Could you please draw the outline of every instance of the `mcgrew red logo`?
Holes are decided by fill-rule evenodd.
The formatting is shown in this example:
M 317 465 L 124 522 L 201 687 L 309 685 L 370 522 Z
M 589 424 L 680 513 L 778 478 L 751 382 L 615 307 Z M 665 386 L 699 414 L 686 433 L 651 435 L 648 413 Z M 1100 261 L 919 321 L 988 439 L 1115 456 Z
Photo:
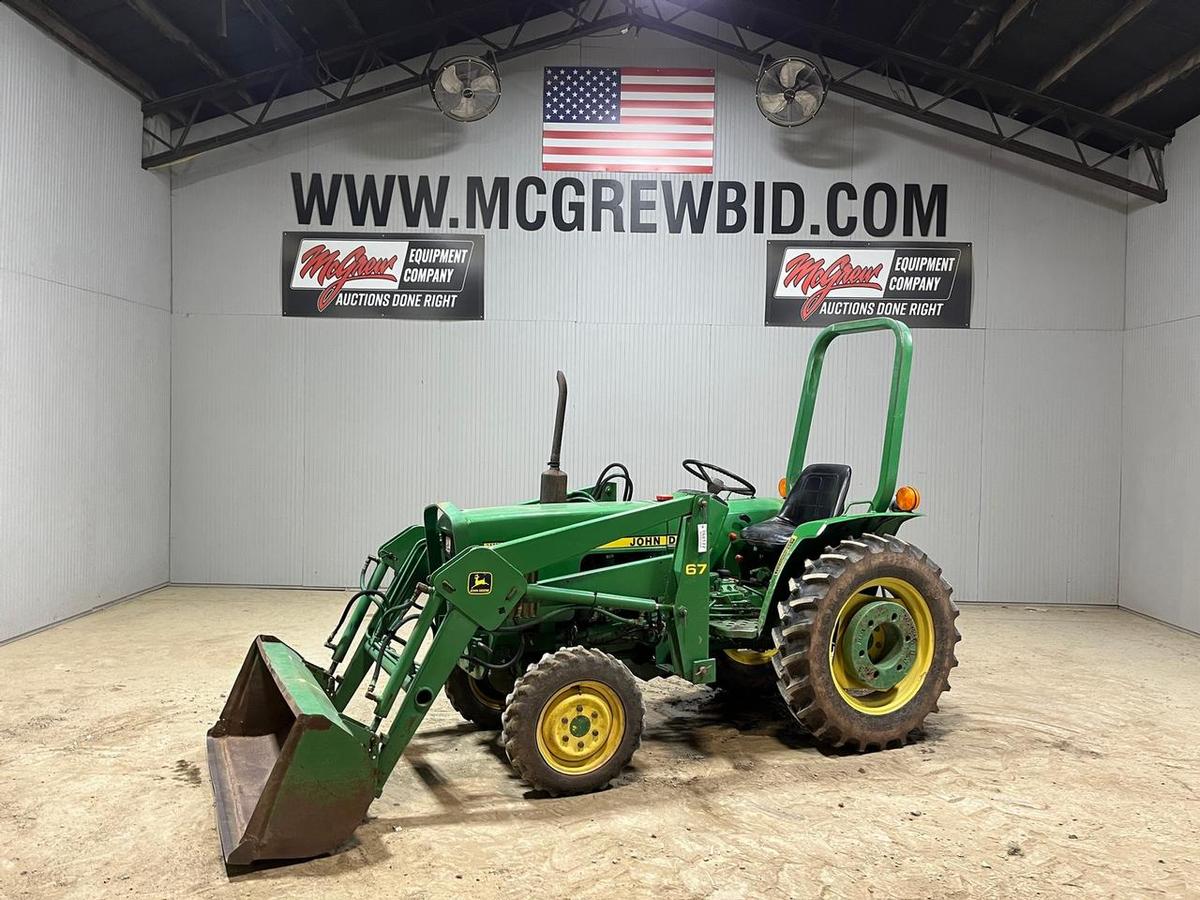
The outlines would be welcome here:
M 328 249 L 324 244 L 317 244 L 301 255 L 299 275 L 300 279 L 313 278 L 323 289 L 317 298 L 317 310 L 322 313 L 350 282 L 365 280 L 381 280 L 397 284 L 397 278 L 391 271 L 399 258 L 395 255 L 383 258 L 368 256 L 364 246 L 359 246 L 342 257 L 341 251 Z
M 814 259 L 806 251 L 785 262 L 786 275 L 783 281 L 785 287 L 799 286 L 805 296 L 800 315 L 802 320 L 806 320 L 818 310 L 832 291 L 844 288 L 853 288 L 883 291 L 883 287 L 877 281 L 881 274 L 884 265 L 864 266 L 854 266 L 849 255 L 845 254 L 827 266 L 824 259 Z

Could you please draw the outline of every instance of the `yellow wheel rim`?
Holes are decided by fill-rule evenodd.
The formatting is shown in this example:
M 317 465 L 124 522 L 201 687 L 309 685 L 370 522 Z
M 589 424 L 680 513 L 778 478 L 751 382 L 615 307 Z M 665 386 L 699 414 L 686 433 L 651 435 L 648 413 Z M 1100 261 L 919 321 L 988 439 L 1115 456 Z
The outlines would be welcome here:
M 935 638 L 933 618 L 926 601 L 918 589 L 904 579 L 888 577 L 871 580 L 859 586 L 838 612 L 829 649 L 829 664 L 835 687 L 846 703 L 859 712 L 871 715 L 887 715 L 904 707 L 920 690 L 932 664 L 935 647 Z M 875 690 L 857 679 L 852 669 L 847 666 L 838 645 L 855 613 L 864 606 L 877 600 L 875 588 L 882 588 L 890 600 L 903 606 L 916 626 L 916 649 L 915 662 L 904 677 L 888 690 Z M 884 631 L 879 630 L 871 636 L 870 652 L 872 656 L 886 654 Z
M 543 759 L 551 768 L 568 775 L 583 775 L 597 770 L 614 757 L 624 737 L 626 725 L 624 704 L 614 690 L 601 682 L 588 680 L 571 684 L 555 693 L 543 707 L 538 720 L 537 739 L 538 749 Z
M 474 678 L 468 678 L 469 688 L 472 695 L 479 703 L 487 708 L 494 710 L 503 710 L 504 706 L 504 699 L 498 699 L 495 695 L 487 693 L 482 682 Z
M 772 649 L 761 651 L 749 649 L 724 649 L 724 654 L 733 661 L 746 666 L 760 666 L 769 663 L 772 657 L 777 653 L 777 649 Z

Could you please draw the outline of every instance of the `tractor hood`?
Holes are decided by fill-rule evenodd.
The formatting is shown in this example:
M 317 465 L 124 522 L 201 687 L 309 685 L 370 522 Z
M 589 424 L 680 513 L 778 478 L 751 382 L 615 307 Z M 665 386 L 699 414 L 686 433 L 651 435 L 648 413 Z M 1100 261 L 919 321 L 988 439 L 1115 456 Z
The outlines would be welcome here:
M 599 502 L 580 501 L 546 504 L 535 502 L 464 510 L 446 501 L 426 508 L 424 520 L 431 551 L 431 562 L 436 566 L 450 557 L 472 546 L 499 544 L 582 522 L 653 505 L 655 501 Z M 597 552 L 620 554 L 670 551 L 675 547 L 680 521 L 674 520 L 645 530 L 623 534 L 596 548 Z M 729 522 L 736 517 L 741 525 L 762 520 L 778 512 L 780 501 L 767 498 L 741 498 L 730 501 L 726 515 Z M 724 544 L 725 524 L 712 523 L 711 529 L 718 544 Z
M 427 530 L 436 532 L 440 544 L 444 547 L 446 534 L 452 537 L 454 553 L 471 546 L 501 543 L 594 519 L 651 505 L 649 501 L 611 502 L 590 502 L 582 501 L 550 504 L 530 503 L 463 510 L 450 503 L 440 503 L 427 509 L 425 518 Z

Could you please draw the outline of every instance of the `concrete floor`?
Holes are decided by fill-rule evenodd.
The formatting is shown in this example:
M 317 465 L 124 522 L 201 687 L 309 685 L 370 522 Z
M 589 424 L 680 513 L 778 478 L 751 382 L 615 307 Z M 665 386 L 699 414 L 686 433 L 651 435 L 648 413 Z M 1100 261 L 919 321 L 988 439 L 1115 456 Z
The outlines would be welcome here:
M 314 657 L 343 600 L 333 592 L 169 588 L 0 648 L 0 897 L 182 896 L 567 897 L 833 896 L 838 897 L 1199 896 L 1196 844 L 1200 831 L 1200 697 L 1191 680 L 1200 662 L 1200 639 L 1117 610 L 968 606 L 961 617 L 961 666 L 924 743 L 864 756 L 823 753 L 801 732 L 753 711 L 729 709 L 714 692 L 671 681 L 647 685 L 647 736 L 631 770 L 613 788 L 598 795 L 559 799 L 528 798 L 489 732 L 474 731 L 440 698 L 354 843 L 332 857 L 228 878 L 220 860 L 202 741 L 254 633 L 275 632 Z

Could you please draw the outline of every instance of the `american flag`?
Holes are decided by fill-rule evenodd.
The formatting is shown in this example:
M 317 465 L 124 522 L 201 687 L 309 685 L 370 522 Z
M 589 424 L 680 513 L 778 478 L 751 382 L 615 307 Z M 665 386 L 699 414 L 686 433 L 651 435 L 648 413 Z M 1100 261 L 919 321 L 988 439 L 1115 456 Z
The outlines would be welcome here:
M 712 69 L 671 68 L 556 66 L 544 69 L 542 162 L 544 170 L 701 173 L 713 173 L 715 75 Z

